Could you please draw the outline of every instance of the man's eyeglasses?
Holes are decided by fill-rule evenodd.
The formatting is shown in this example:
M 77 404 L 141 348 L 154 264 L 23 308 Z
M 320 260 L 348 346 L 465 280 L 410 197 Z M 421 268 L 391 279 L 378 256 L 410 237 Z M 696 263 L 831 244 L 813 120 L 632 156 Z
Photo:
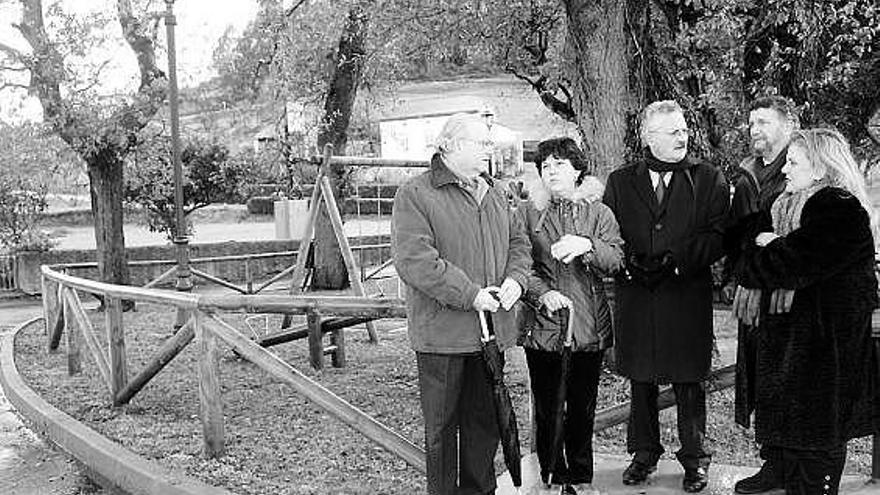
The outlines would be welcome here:
M 649 132 L 666 135 L 672 137 L 690 137 L 693 135 L 693 131 L 684 127 L 683 129 L 666 130 L 654 129 Z

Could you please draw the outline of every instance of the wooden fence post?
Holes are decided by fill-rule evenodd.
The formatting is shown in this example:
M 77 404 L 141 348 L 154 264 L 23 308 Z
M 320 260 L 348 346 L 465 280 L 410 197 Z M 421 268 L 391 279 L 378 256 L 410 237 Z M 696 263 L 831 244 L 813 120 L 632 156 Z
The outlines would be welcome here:
M 48 295 L 52 288 L 52 282 L 47 279 L 45 275 L 41 275 L 41 299 L 43 311 L 43 315 L 45 330 L 47 337 L 51 334 L 53 310 L 52 303 L 52 298 Z
M 198 366 L 199 390 L 201 419 L 203 430 L 205 455 L 209 458 L 216 458 L 222 456 L 225 451 L 225 431 L 220 390 L 217 339 L 213 332 L 207 329 L 202 320 L 204 315 L 199 311 L 195 311 L 192 316 L 195 332 L 198 342 L 199 359 Z
M 107 341 L 109 345 L 109 357 L 111 384 L 111 399 L 116 406 L 116 398 L 120 391 L 125 387 L 127 380 L 127 369 L 122 307 L 120 299 L 107 297 L 105 300 L 105 320 L 107 336 Z
M 312 367 L 316 370 L 321 370 L 323 367 L 323 334 L 321 326 L 322 322 L 322 317 L 316 311 L 308 311 L 307 315 L 308 337 L 310 356 L 310 360 Z
M 43 295 L 44 316 L 46 321 L 48 341 L 48 352 L 57 352 L 65 324 L 64 305 L 61 296 L 62 285 L 49 281 L 44 278 L 45 284 Z
M 79 338 L 79 333 L 70 327 L 72 321 L 68 318 L 64 325 L 66 337 L 67 351 L 68 374 L 72 376 L 81 373 L 82 369 L 80 351 Z M 64 292 L 74 289 L 67 289 L 62 286 L 61 287 L 59 300 L 60 299 L 64 308 L 64 314 L 73 314 L 73 308 L 70 307 L 70 303 L 68 298 L 64 296 Z
M 346 363 L 345 348 L 345 328 L 341 328 L 330 332 L 330 344 L 334 349 L 331 355 L 331 362 L 333 367 L 340 368 L 345 367 Z

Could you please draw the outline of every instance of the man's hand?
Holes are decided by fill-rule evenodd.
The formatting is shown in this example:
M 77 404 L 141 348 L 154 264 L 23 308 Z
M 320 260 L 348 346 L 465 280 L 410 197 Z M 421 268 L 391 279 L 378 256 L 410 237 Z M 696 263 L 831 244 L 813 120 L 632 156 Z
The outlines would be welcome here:
M 772 232 L 762 232 L 757 235 L 755 241 L 756 245 L 760 247 L 764 247 L 774 240 L 780 237 L 780 236 Z
M 479 290 L 472 304 L 473 308 L 478 312 L 483 311 L 496 312 L 500 306 L 499 300 L 493 292 L 498 292 L 498 287 L 486 287 Z
M 593 242 L 588 238 L 569 234 L 565 234 L 555 243 L 551 247 L 551 254 L 553 258 L 567 264 L 574 260 L 578 256 L 588 253 L 593 249 Z
M 551 316 L 558 310 L 562 308 L 572 308 L 572 301 L 567 297 L 555 290 L 550 290 L 542 295 L 539 299 L 539 302 L 546 308 L 549 315 Z
M 653 290 L 668 279 L 678 274 L 678 270 L 675 264 L 673 256 L 670 252 L 666 252 L 660 255 L 646 259 L 631 253 L 627 258 L 626 263 L 626 269 L 633 281 L 650 290 Z
M 497 293 L 501 307 L 508 312 L 522 294 L 522 287 L 513 279 L 509 277 L 505 279 Z

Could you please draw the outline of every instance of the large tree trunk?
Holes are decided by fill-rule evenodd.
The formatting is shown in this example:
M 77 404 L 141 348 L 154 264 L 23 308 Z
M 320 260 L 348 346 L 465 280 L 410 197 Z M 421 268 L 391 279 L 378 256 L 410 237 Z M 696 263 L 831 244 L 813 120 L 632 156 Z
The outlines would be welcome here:
M 572 83 L 572 105 L 583 140 L 584 151 L 596 168 L 597 174 L 604 177 L 611 171 L 624 163 L 627 131 L 627 114 L 630 107 L 628 85 L 628 41 L 625 35 L 625 2 L 618 0 L 564 0 L 568 24 L 567 41 L 569 79 Z
M 351 8 L 338 45 L 335 70 L 330 83 L 324 107 L 324 115 L 318 138 L 318 144 L 321 149 L 328 143 L 334 145 L 334 154 L 344 154 L 347 141 L 347 132 L 359 84 L 361 80 L 364 63 L 368 18 L 366 2 L 354 4 Z M 342 289 L 348 286 L 348 274 L 326 210 L 322 209 L 316 226 L 315 239 L 315 264 L 311 287 L 318 289 Z M 342 192 L 344 169 L 340 167 L 334 167 L 329 174 L 334 195 L 341 210 L 344 199 Z
M 125 250 L 122 194 L 123 186 L 123 163 L 99 157 L 88 163 L 88 171 L 94 219 L 98 269 L 103 281 L 116 284 L 128 285 L 130 281 L 130 274 Z

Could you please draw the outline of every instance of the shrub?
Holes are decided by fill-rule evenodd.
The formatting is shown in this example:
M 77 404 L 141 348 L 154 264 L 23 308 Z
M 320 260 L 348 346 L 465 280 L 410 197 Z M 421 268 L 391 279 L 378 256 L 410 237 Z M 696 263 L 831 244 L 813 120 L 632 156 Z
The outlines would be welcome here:
M 274 214 L 274 203 L 277 199 L 275 197 L 263 196 L 256 196 L 247 200 L 246 204 L 248 213 L 256 215 L 260 214 L 269 215 Z
M 174 189 L 170 139 L 161 136 L 141 143 L 132 155 L 132 159 L 125 172 L 123 196 L 124 201 L 141 206 L 147 213 L 148 228 L 152 231 L 165 233 L 170 240 L 174 236 L 176 217 L 174 206 Z M 193 211 L 213 203 L 228 202 L 242 202 L 244 186 L 250 182 L 249 171 L 239 162 L 230 159 L 227 147 L 215 142 L 189 138 L 181 151 L 181 162 L 183 169 L 184 214 L 188 215 Z M 191 233 L 192 227 L 187 219 L 186 231 Z
M 294 157 L 286 158 L 284 153 L 276 146 L 267 146 L 257 152 L 251 147 L 245 147 L 231 158 L 238 166 L 251 172 L 249 178 L 252 182 L 244 185 L 250 193 L 247 197 L 266 195 L 265 184 L 277 184 L 286 197 L 301 199 L 308 194 L 302 191 L 306 184 L 312 184 L 317 176 L 319 165 L 309 159 Z
M 52 247 L 52 242 L 46 234 L 39 230 L 38 226 L 40 214 L 47 208 L 45 187 L 26 178 L 7 172 L 0 174 L 0 251 L 12 252 L 27 251 L 46 251 Z

